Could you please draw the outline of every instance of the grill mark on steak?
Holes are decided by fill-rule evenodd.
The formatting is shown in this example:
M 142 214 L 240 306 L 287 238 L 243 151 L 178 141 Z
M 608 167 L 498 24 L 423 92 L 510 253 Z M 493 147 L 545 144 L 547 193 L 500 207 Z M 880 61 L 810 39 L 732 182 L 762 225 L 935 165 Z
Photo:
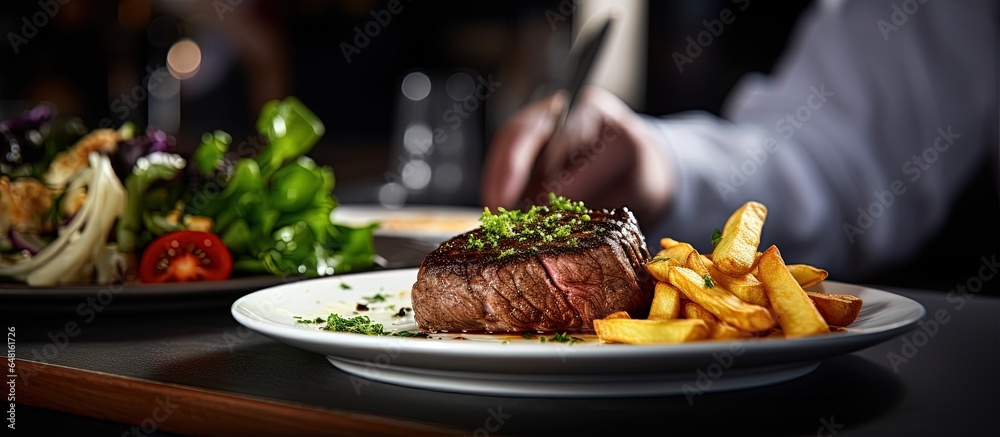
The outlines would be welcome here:
M 653 295 L 653 281 L 641 264 L 650 257 L 631 212 L 592 212 L 592 220 L 576 227 L 570 237 L 550 243 L 518 242 L 514 239 L 502 240 L 498 247 L 479 250 L 465 247 L 470 236 L 482 238 L 482 229 L 456 236 L 427 256 L 422 264 L 412 293 L 414 316 L 420 328 L 426 331 L 544 332 L 559 331 L 593 332 L 592 320 L 620 310 L 628 311 L 633 317 L 645 317 Z M 512 248 L 518 251 L 512 255 L 501 257 L 500 252 Z M 578 244 L 567 244 L 568 238 L 577 238 Z M 572 213 L 559 212 L 569 217 L 575 217 Z

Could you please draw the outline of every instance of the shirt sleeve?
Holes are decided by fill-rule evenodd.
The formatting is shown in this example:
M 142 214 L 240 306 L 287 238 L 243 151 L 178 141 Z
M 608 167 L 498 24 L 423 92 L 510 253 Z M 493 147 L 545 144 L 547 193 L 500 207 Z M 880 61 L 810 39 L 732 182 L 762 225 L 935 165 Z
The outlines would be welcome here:
M 885 267 L 908 260 L 945 222 L 952 203 L 985 159 L 997 159 L 997 3 L 989 1 L 909 2 L 843 0 L 820 2 L 800 20 L 791 45 L 771 76 L 744 76 L 731 93 L 723 109 L 723 119 L 700 111 L 648 119 L 674 163 L 677 188 L 667 218 L 644 229 L 654 247 L 663 235 L 690 242 L 700 250 L 709 251 L 712 228 L 721 228 L 729 214 L 749 199 L 768 206 L 761 250 L 776 243 L 787 261 L 822 266 L 838 278 L 862 279 Z

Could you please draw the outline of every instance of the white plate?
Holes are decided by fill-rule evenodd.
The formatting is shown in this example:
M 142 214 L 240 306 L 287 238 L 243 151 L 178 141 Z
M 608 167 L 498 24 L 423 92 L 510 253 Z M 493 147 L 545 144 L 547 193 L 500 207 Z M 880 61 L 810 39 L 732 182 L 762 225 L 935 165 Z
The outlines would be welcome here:
M 321 330 L 296 318 L 326 317 L 331 311 L 349 317 L 359 301 L 381 293 L 386 301 L 369 305 L 374 320 L 384 322 L 387 330 L 415 329 L 415 324 L 394 325 L 390 313 L 408 304 L 410 289 L 416 277 L 416 268 L 347 275 L 280 285 L 247 295 L 232 304 L 232 313 L 238 322 L 257 332 L 296 347 L 326 355 L 331 363 L 345 372 L 368 379 L 424 389 L 489 395 L 565 397 L 645 396 L 680 394 L 696 389 L 705 392 L 738 389 L 776 383 L 807 374 L 818 366 L 820 360 L 877 344 L 912 329 L 924 317 L 925 309 L 913 300 L 884 291 L 829 281 L 821 284 L 828 293 L 852 294 L 865 300 L 860 316 L 847 331 L 796 339 L 758 339 L 738 341 L 710 341 L 671 345 L 602 344 L 592 336 L 581 336 L 585 341 L 572 344 L 541 342 L 536 337 L 473 335 L 456 333 L 420 338 L 363 335 Z
M 372 205 L 340 205 L 333 210 L 331 217 L 335 222 L 355 226 L 363 226 L 375 222 L 380 222 L 381 226 L 375 230 L 375 235 L 384 236 L 413 238 L 436 243 L 441 243 L 458 234 L 477 228 L 479 224 L 478 220 L 482 212 L 482 209 L 463 207 L 431 206 L 406 206 L 394 209 Z

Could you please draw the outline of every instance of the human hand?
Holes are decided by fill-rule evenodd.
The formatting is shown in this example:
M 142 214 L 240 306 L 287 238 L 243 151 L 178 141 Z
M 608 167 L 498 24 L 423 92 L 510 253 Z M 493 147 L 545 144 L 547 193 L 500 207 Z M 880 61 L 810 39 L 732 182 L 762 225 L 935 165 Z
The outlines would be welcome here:
M 485 163 L 481 188 L 481 198 L 485 206 L 515 208 L 531 204 L 546 204 L 548 192 L 583 201 L 591 208 L 609 208 L 628 206 L 642 220 L 657 220 L 665 211 L 673 192 L 674 176 L 667 155 L 644 121 L 617 97 L 602 89 L 590 87 L 584 89 L 563 127 L 553 136 L 560 115 L 567 102 L 567 96 L 561 92 L 530 104 L 513 115 L 498 131 L 493 139 Z

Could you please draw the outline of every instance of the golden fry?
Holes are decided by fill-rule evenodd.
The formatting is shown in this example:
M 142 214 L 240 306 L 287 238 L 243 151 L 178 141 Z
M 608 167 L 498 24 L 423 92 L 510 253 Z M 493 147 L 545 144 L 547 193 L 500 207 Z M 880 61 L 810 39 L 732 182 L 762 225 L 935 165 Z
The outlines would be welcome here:
M 776 324 L 767 308 L 747 303 L 743 301 L 721 286 L 699 276 L 693 270 L 683 267 L 671 267 L 669 273 L 670 283 L 676 287 L 689 299 L 699 304 L 719 319 L 741 329 L 749 331 L 762 331 L 774 327 Z
M 702 260 L 714 281 L 718 283 L 745 302 L 765 307 L 770 306 L 764 287 L 757 277 L 752 274 L 748 274 L 738 277 L 733 277 L 721 272 L 711 261 L 706 261 L 703 255 Z
M 727 221 L 720 240 L 713 253 L 713 260 L 720 271 L 733 276 L 741 276 L 751 272 L 760 240 L 760 235 L 766 216 L 767 211 L 765 206 L 757 202 L 749 201 L 734 212 Z
M 669 270 L 672 266 L 678 265 L 677 261 L 669 258 L 657 256 L 650 261 L 645 263 L 644 267 L 651 276 L 659 282 L 667 282 L 668 278 Z
M 751 335 L 747 332 L 734 327 L 726 323 L 720 321 L 713 324 L 710 328 L 709 338 L 720 340 L 729 339 L 745 338 Z
M 660 239 L 660 241 L 661 247 L 664 249 L 668 249 L 678 244 L 680 244 L 680 242 L 671 238 L 667 237 Z
M 862 299 L 852 295 L 834 294 L 827 294 L 807 291 L 806 293 L 809 297 L 823 318 L 829 325 L 843 327 L 849 326 L 858 317 L 862 304 Z
M 689 253 L 695 250 L 689 243 L 678 243 L 657 253 L 650 261 L 645 264 L 646 269 L 658 282 L 668 282 L 668 271 L 671 266 L 683 265 L 687 258 Z
M 694 302 L 689 301 L 684 303 L 682 310 L 685 319 L 700 319 L 711 323 L 715 323 L 719 320 L 715 316 L 700 305 Z
M 604 317 L 604 320 L 615 319 L 632 319 L 626 311 L 619 311 L 608 315 Z
M 828 273 L 826 270 L 817 268 L 806 264 L 791 264 L 786 267 L 802 288 L 806 288 L 812 286 L 821 282 L 828 277 Z
M 609 320 L 595 319 L 594 324 L 595 331 L 600 339 L 605 342 L 611 342 L 637 344 L 670 343 L 678 343 L 707 338 L 709 334 L 709 325 L 703 320 L 676 319 L 666 320 L 620 319 L 613 319 Z
M 655 320 L 677 319 L 680 315 L 680 302 L 681 292 L 671 285 L 665 282 L 657 282 L 655 287 L 653 299 L 649 313 L 648 319 Z
M 698 319 L 706 321 L 709 325 L 709 338 L 714 339 L 732 339 L 750 337 L 749 333 L 719 320 L 711 313 L 703 307 L 695 302 L 688 301 L 683 304 L 682 311 L 685 318 L 690 319 Z
M 698 250 L 692 250 L 687 257 L 683 265 L 683 266 L 688 268 L 695 272 L 698 276 L 703 277 L 710 274 L 703 260 L 703 259 L 697 251 Z
M 656 258 L 667 258 L 676 261 L 676 265 L 682 265 L 687 258 L 690 252 L 694 251 L 693 246 L 688 243 L 679 243 L 657 253 Z
M 765 251 L 759 262 L 759 277 L 767 293 L 772 307 L 787 338 L 811 335 L 829 332 L 829 327 L 811 300 L 786 267 L 777 248 L 773 245 Z

